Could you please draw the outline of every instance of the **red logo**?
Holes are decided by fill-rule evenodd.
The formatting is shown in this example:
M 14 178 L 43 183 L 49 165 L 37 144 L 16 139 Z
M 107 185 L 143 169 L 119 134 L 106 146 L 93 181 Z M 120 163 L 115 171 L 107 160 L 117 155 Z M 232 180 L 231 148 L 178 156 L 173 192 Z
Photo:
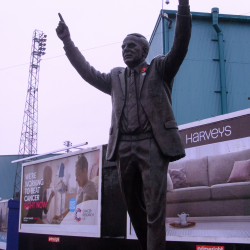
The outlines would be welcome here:
M 225 250 L 224 246 L 205 246 L 197 245 L 196 248 L 196 250 Z
M 142 68 L 141 71 L 143 74 L 146 70 L 146 68 Z
M 49 242 L 54 242 L 59 243 L 60 241 L 60 237 L 55 237 L 49 236 L 48 239 Z

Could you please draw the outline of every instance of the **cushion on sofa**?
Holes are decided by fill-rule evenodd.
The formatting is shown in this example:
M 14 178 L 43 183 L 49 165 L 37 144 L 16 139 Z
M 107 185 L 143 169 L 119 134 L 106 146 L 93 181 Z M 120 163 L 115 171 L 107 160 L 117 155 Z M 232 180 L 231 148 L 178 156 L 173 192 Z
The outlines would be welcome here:
M 209 186 L 215 185 L 218 184 L 227 183 L 228 180 L 233 168 L 235 160 L 236 161 L 240 161 L 249 160 L 250 158 L 250 149 L 245 150 L 226 154 L 212 156 L 208 156 L 208 172 Z
M 208 186 L 208 158 L 207 156 L 202 158 L 197 159 L 183 160 L 169 163 L 169 170 L 174 169 L 185 169 L 187 178 L 187 182 L 190 187 L 199 186 Z
M 187 177 L 187 183 L 188 183 L 190 187 L 199 186 L 208 186 L 208 157 L 203 157 L 203 158 L 187 160 L 185 164 L 185 168 Z
M 177 189 L 174 189 L 173 192 L 167 192 L 167 203 L 176 203 L 185 202 L 204 201 L 209 200 L 211 196 L 210 188 L 208 187 L 203 186 L 201 187 L 193 187 Z
M 250 182 L 239 182 L 235 183 L 231 183 L 219 184 L 211 186 L 211 192 L 212 200 L 222 200 L 233 199 L 250 198 Z
M 234 164 L 232 171 L 229 178 L 227 182 L 230 183 L 235 182 L 239 182 L 250 181 L 250 160 L 246 161 L 235 161 Z
M 175 189 L 189 187 L 189 185 L 187 183 L 187 179 L 185 169 L 170 169 L 169 172 L 171 179 L 173 183 L 173 188 Z

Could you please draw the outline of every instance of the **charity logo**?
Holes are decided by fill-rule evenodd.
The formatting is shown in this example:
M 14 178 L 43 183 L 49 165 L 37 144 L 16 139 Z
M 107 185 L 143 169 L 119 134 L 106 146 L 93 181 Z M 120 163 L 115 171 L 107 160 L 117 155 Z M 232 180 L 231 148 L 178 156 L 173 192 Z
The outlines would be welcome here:
M 81 209 L 79 208 L 78 207 L 75 211 L 75 217 L 74 217 L 77 222 L 80 222 L 81 221 L 81 217 L 77 217 L 77 213 L 81 213 Z
M 69 208 L 70 212 L 74 212 L 76 210 L 76 206 L 77 204 L 76 199 L 72 198 L 69 202 Z

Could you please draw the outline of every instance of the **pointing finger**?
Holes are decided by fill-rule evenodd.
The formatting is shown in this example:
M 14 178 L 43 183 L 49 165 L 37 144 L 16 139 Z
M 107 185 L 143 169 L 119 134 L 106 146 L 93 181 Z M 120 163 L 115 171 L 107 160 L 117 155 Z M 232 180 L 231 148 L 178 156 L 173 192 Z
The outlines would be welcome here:
M 61 14 L 59 13 L 58 12 L 59 19 L 60 17 L 61 22 L 65 23 L 65 22 Z

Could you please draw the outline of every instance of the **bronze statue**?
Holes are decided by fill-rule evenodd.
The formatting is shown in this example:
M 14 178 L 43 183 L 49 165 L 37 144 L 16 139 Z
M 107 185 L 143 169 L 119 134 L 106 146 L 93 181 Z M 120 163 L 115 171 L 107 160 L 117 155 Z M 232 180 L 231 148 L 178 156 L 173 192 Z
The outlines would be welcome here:
M 71 40 L 69 30 L 62 17 L 56 30 L 58 36 L 63 42 L 67 57 L 73 66 L 85 81 L 107 94 L 111 95 L 112 101 L 112 117 L 108 147 L 106 156 L 108 161 L 116 161 L 122 193 L 133 225 L 141 246 L 142 250 L 165 250 L 165 239 L 166 235 L 165 222 L 167 169 L 169 162 L 177 160 L 185 156 L 185 152 L 171 106 L 171 95 L 174 78 L 186 55 L 191 33 L 191 17 L 189 7 L 189 0 L 179 0 L 177 19 L 174 42 L 170 52 L 166 55 L 156 56 L 149 65 L 145 62 L 149 49 L 149 45 L 145 37 L 136 33 L 127 35 L 122 44 L 122 53 L 126 68 L 119 67 L 113 69 L 107 74 L 95 70 L 86 60 Z

